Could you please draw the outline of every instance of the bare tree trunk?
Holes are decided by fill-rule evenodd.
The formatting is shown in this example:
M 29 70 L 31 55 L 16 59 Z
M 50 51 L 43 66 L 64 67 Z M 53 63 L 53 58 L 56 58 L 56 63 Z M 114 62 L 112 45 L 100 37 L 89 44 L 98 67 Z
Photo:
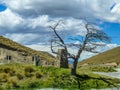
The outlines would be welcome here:
M 73 63 L 73 65 L 71 69 L 71 75 L 76 75 L 76 72 L 78 60 L 76 58 Z

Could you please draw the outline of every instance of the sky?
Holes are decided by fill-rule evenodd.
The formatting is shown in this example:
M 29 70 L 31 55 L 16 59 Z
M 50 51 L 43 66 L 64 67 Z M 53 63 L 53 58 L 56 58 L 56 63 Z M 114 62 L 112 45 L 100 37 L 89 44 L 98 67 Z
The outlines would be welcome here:
M 53 34 L 53 32 L 47 27 L 52 24 L 53 26 L 54 22 L 50 22 L 51 20 L 55 21 L 62 20 L 66 23 L 58 29 L 59 34 L 65 36 L 84 34 L 83 33 L 84 28 L 80 26 L 80 24 L 84 24 L 84 19 L 90 22 L 96 23 L 97 27 L 104 31 L 106 33 L 111 37 L 111 43 L 107 43 L 107 44 L 103 49 L 103 47 L 98 49 L 104 51 L 116 47 L 120 45 L 120 0 L 63 0 L 65 1 L 59 0 L 0 0 L 0 35 L 11 39 L 21 44 L 32 48 L 38 50 L 46 51 L 51 52 L 50 49 L 50 45 L 47 43 L 50 39 Z M 93 55 L 92 53 L 84 52 L 82 56 L 82 59 L 87 58 Z

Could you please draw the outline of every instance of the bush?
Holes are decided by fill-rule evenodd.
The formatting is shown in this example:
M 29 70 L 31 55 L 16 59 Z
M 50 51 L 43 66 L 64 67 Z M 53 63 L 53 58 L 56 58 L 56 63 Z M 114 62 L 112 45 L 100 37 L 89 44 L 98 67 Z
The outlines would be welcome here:
M 104 88 L 108 86 L 108 84 L 101 80 L 93 79 L 89 79 L 87 80 L 83 80 L 81 85 L 80 88 L 83 89 L 97 88 Z
M 8 83 L 10 86 L 10 88 L 18 88 L 19 87 L 17 83 L 18 81 L 17 77 L 12 77 L 8 79 Z
M 11 76 L 15 76 L 16 75 L 14 70 L 12 71 L 10 71 L 9 74 Z
M 19 80 L 23 79 L 24 77 L 25 76 L 19 73 L 16 74 L 16 75 Z
M 38 72 L 35 73 L 36 78 L 41 78 L 43 76 Z
M 34 68 L 33 68 L 30 66 L 26 67 L 25 67 L 24 71 L 30 73 L 34 72 L 35 71 Z
M 33 77 L 31 78 L 27 78 L 25 79 L 20 82 L 19 83 L 20 88 L 24 88 L 26 90 L 30 90 L 25 88 L 39 88 L 40 86 L 40 81 L 42 83 L 44 83 L 39 80 Z
M 103 66 L 93 66 L 89 67 L 91 71 L 98 72 L 115 72 L 116 71 L 113 67 Z
M 3 82 L 7 82 L 8 76 L 9 75 L 5 73 L 1 73 L 0 76 L 0 81 Z
M 5 69 L 4 67 L 4 72 L 7 73 L 8 73 L 12 70 L 8 67 L 6 67 Z
M 35 75 L 33 73 L 25 72 L 25 76 L 27 77 L 31 77 Z
M 39 81 L 33 81 L 29 83 L 28 88 L 36 88 L 40 87 L 40 85 Z

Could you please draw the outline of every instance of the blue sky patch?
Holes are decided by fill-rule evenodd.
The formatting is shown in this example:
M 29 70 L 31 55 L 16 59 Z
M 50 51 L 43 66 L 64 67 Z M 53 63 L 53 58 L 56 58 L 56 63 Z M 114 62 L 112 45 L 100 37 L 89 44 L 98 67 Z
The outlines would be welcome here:
M 120 44 L 120 24 L 119 23 L 115 23 L 105 22 L 99 26 L 102 28 L 103 28 L 103 29 L 108 35 L 109 36 L 111 37 L 112 41 L 112 43 L 115 43 Z
M 5 5 L 1 4 L 0 5 L 0 12 L 6 10 L 7 8 Z

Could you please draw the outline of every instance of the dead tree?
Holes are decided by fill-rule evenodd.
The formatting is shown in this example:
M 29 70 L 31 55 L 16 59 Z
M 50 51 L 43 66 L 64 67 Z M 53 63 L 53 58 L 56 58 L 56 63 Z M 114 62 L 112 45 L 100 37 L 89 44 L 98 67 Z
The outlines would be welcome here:
M 105 45 L 98 42 L 110 42 L 110 39 L 103 31 L 96 28 L 95 27 L 95 26 L 90 23 L 86 23 L 84 26 L 85 30 L 85 35 L 81 36 L 80 34 L 79 36 L 72 38 L 74 37 L 68 38 L 73 41 L 73 43 L 66 44 L 66 43 L 58 33 L 57 28 L 61 23 L 61 21 L 58 21 L 54 26 L 50 26 L 50 28 L 53 32 L 55 35 L 55 36 L 51 41 L 51 51 L 56 54 L 58 53 L 54 50 L 54 47 L 58 47 L 58 46 L 64 49 L 65 50 L 67 59 L 70 58 L 73 60 L 73 65 L 71 69 L 71 75 L 76 75 L 76 72 L 78 61 L 80 58 L 83 51 L 91 52 L 94 53 L 98 53 L 98 51 L 96 51 L 96 49 L 98 46 L 102 46 Z M 68 52 L 68 50 L 69 47 L 73 47 L 73 46 L 77 48 L 77 50 L 76 54 L 71 54 L 69 50 Z M 79 41 L 81 43 L 77 44 L 74 44 L 74 40 L 75 41 Z
M 59 55 L 60 55 L 60 58 L 58 55 L 58 59 L 59 58 L 61 59 L 60 63 L 60 67 L 67 68 L 69 67 L 68 62 L 67 52 L 68 53 L 67 47 L 64 41 L 61 36 L 57 33 L 56 29 L 59 25 L 61 21 L 58 22 L 54 25 L 56 26 L 52 26 L 48 27 L 52 30 L 53 30 L 53 31 L 55 35 L 54 39 L 51 40 L 51 49 L 52 53 Z M 60 49 L 57 51 L 56 52 L 53 48 L 56 47 L 61 47 L 61 49 Z M 53 46 L 53 44 L 54 44 L 54 45 Z M 62 61 L 62 62 L 61 63 L 61 61 Z M 64 63 L 63 64 L 63 62 L 64 62 Z

